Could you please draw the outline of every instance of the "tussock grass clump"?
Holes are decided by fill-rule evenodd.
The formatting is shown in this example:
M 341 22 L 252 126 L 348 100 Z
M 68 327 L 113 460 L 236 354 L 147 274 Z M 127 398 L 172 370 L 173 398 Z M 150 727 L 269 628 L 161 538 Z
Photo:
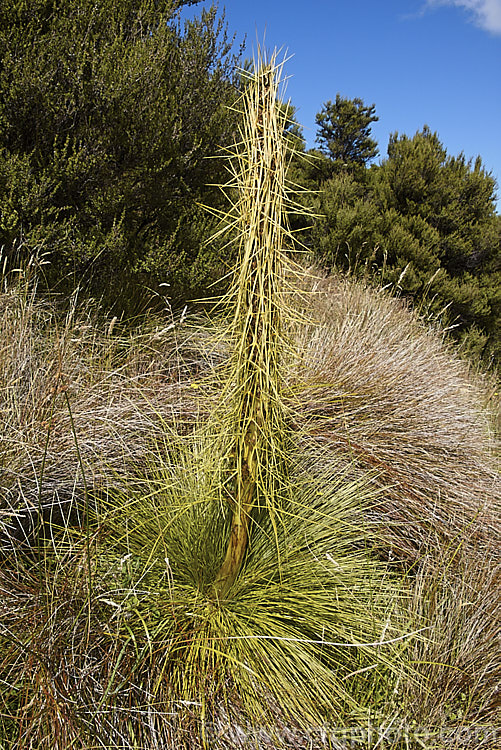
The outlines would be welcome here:
M 27 269 L 19 269 L 4 278 L 0 295 L 0 507 L 16 528 L 15 513 L 20 509 L 51 508 L 54 502 L 64 507 L 72 505 L 72 498 L 83 498 L 86 492 L 105 492 L 110 480 L 115 484 L 118 474 L 125 475 L 145 452 L 148 438 L 155 426 L 169 418 L 192 421 L 193 408 L 189 389 L 180 398 L 180 380 L 188 381 L 191 373 L 197 371 L 206 357 L 190 350 L 188 332 L 184 337 L 183 355 L 179 352 L 178 335 L 183 336 L 178 319 L 158 320 L 154 326 L 146 320 L 127 328 L 114 318 L 109 319 L 94 304 L 79 305 L 77 293 L 65 306 L 59 299 L 40 298 L 37 294 L 37 261 L 35 257 Z M 160 401 L 163 405 L 161 417 L 157 408 Z
M 397 300 L 341 278 L 312 280 L 311 310 L 312 326 L 299 329 L 297 341 L 298 358 L 292 378 L 301 400 L 300 418 L 308 433 L 307 443 L 319 444 L 351 465 L 357 476 L 368 470 L 377 472 L 381 486 L 385 488 L 382 501 L 371 517 L 383 521 L 385 542 L 396 558 L 416 562 L 428 551 L 446 549 L 457 556 L 456 548 L 484 562 L 489 558 L 499 559 L 501 548 L 501 485 L 499 475 L 499 447 L 483 405 L 485 398 L 480 380 L 470 377 L 467 365 L 445 346 L 439 336 L 427 328 Z

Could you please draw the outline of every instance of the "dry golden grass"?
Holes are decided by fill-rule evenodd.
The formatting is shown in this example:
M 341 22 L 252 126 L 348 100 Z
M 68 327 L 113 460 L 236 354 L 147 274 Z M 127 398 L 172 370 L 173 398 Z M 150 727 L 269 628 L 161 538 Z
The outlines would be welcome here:
M 438 333 L 425 329 L 401 303 L 343 278 L 312 281 L 304 313 L 313 323 L 295 330 L 297 359 L 290 362 L 285 393 L 295 409 L 305 454 L 316 460 L 319 474 L 332 473 L 333 481 L 344 471 L 348 480 L 364 477 L 382 491 L 368 518 L 377 530 L 377 554 L 408 571 L 416 622 L 426 622 L 433 636 L 415 642 L 409 657 L 422 680 L 402 680 L 397 697 L 399 720 L 449 729 L 443 748 L 495 748 L 488 737 L 465 744 L 456 726 L 494 726 L 499 719 L 499 498 L 500 488 L 495 440 L 483 407 L 484 386 L 446 346 Z M 2 503 L 37 505 L 41 467 L 45 463 L 41 493 L 45 503 L 55 497 L 83 497 L 82 464 L 89 489 L 127 486 L 150 454 L 153 437 L 176 422 L 189 431 L 196 418 L 205 419 L 219 399 L 216 374 L 227 358 L 219 332 L 186 323 L 159 336 L 166 325 L 160 322 L 131 336 L 118 329 L 113 340 L 107 334 L 107 326 L 76 311 L 70 324 L 49 303 L 26 297 L 17 286 L 2 293 L 2 386 L 0 416 L 2 423 Z M 23 563 L 26 577 L 21 581 L 7 556 L 2 565 L 2 626 L 42 621 L 38 578 L 29 579 L 29 564 Z M 53 669 L 70 636 L 74 644 L 86 641 L 85 582 L 62 572 L 53 581 L 53 593 L 62 608 L 67 601 L 67 616 L 53 635 Z M 105 638 L 94 645 L 103 669 L 84 679 L 86 657 L 82 653 L 78 667 L 82 693 L 92 697 L 96 679 L 106 685 L 118 655 Z M 225 712 L 213 716 L 222 733 L 220 747 L 252 747 L 253 731 L 240 727 L 234 714 L 232 728 L 224 740 Z M 277 733 L 293 747 L 304 746 L 304 731 L 276 715 Z M 61 747 L 79 732 L 56 699 L 52 706 L 60 706 Z M 171 733 L 173 747 L 184 731 L 193 748 L 198 740 L 174 723 Z M 262 747 L 281 747 L 279 740 L 262 730 Z M 55 362 L 62 363 L 65 390 L 57 391 Z M 77 454 L 65 393 L 68 394 L 81 460 Z M 46 690 L 43 673 L 36 672 L 40 690 Z M 120 729 L 108 727 L 118 743 Z M 389 700 L 388 717 L 398 709 Z M 151 674 L 138 692 L 147 691 Z M 2 638 L 2 655 L 8 654 Z
M 322 445 L 334 454 L 343 456 L 354 472 L 376 471 L 376 482 L 385 488 L 383 500 L 374 511 L 373 519 L 383 523 L 388 555 L 415 563 L 430 550 L 448 548 L 451 556 L 459 545 L 466 556 L 484 560 L 501 554 L 501 484 L 499 474 L 499 444 L 494 435 L 489 415 L 485 408 L 486 388 L 481 378 L 471 376 L 468 366 L 444 342 L 440 334 L 428 329 L 398 300 L 341 277 L 310 282 L 311 326 L 301 328 L 296 335 L 298 359 L 291 371 L 291 386 L 297 391 L 303 425 L 307 425 L 308 443 Z
M 110 333 L 110 323 L 98 310 L 71 303 L 68 312 L 62 312 L 57 301 L 37 298 L 35 277 L 21 273 L 6 280 L 0 298 L 0 486 L 0 508 L 33 507 L 52 503 L 57 497 L 65 502 L 88 491 L 103 492 L 145 456 L 151 436 L 165 421 L 192 421 L 195 409 L 189 386 L 191 375 L 207 365 L 199 343 L 196 352 L 190 349 L 190 331 L 184 334 L 183 354 L 178 350 L 177 337 L 182 320 L 139 321 L 138 327 L 115 324 Z

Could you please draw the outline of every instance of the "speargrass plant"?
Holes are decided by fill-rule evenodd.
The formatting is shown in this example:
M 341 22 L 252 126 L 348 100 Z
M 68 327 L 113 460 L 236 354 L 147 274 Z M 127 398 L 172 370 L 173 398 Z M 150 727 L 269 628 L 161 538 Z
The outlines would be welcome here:
M 110 616 L 110 638 L 133 639 L 143 657 L 161 666 L 151 691 L 175 712 L 179 727 L 192 725 L 203 739 L 222 712 L 243 727 L 272 731 L 278 719 L 305 729 L 350 712 L 361 720 L 377 708 L 381 682 L 394 683 L 401 667 L 396 656 L 411 633 L 402 634 L 402 584 L 388 574 L 385 565 L 371 558 L 368 549 L 368 530 L 364 529 L 364 508 L 375 500 L 369 481 L 353 481 L 329 467 L 328 478 L 311 469 L 317 457 L 300 452 L 283 396 L 285 342 L 285 251 L 288 244 L 285 123 L 278 97 L 280 67 L 274 55 L 268 63 L 261 58 L 243 93 L 243 127 L 235 151 L 232 182 L 238 196 L 230 213 L 234 216 L 241 251 L 233 287 L 226 302 L 233 312 L 227 336 L 232 351 L 222 374 L 221 404 L 209 420 L 184 437 L 174 430 L 158 441 L 144 481 L 114 500 L 105 522 L 106 552 L 94 577 L 110 586 L 101 597 L 115 608 Z M 116 583 L 118 560 L 126 572 L 126 584 Z
M 233 518 L 226 555 L 214 581 L 216 595 L 223 595 L 230 589 L 238 574 L 247 548 L 251 514 L 254 506 L 263 506 L 273 520 L 277 511 L 277 480 L 283 473 L 285 436 L 287 431 L 282 396 L 282 377 L 283 337 L 282 328 L 285 245 L 288 235 L 285 223 L 286 197 L 286 162 L 285 141 L 282 135 L 284 124 L 278 105 L 278 71 L 273 57 L 269 64 L 260 61 L 259 74 L 249 81 L 243 101 L 244 115 L 234 181 L 239 199 L 234 207 L 240 246 L 239 262 L 230 299 L 235 309 L 229 338 L 233 343 L 233 356 L 230 362 L 227 395 L 229 403 L 229 435 L 232 446 L 233 482 Z

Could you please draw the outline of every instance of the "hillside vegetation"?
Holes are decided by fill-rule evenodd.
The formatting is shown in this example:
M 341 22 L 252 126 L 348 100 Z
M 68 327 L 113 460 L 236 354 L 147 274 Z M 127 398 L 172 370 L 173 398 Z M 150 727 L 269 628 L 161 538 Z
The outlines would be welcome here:
M 145 583 L 152 532 L 141 528 L 142 557 L 135 547 L 136 502 L 146 491 L 154 500 L 154 521 L 172 491 L 171 471 L 180 472 L 184 483 L 196 482 L 193 465 L 176 452 L 176 434 L 191 435 L 195 421 L 205 421 L 220 399 L 215 373 L 226 357 L 226 347 L 207 324 L 187 317 L 181 325 L 168 317 L 150 321 L 132 335 L 78 306 L 66 320 L 22 281 L 5 287 L 1 297 L 2 363 L 2 484 L 1 723 L 4 748 L 83 747 L 198 747 L 202 742 L 196 710 L 175 703 L 164 720 L 162 696 L 151 697 L 153 674 L 163 673 L 150 620 L 131 631 L 133 611 L 151 600 Z M 321 487 L 325 484 L 342 540 L 354 521 L 366 530 L 373 557 L 402 578 L 409 631 L 425 629 L 401 654 L 399 685 L 380 676 L 355 687 L 375 707 L 374 725 L 386 727 L 391 721 L 398 737 L 410 737 L 409 747 L 424 747 L 412 739 L 413 727 L 428 748 L 443 729 L 443 747 L 496 748 L 499 713 L 499 572 L 501 488 L 495 442 L 483 404 L 491 394 L 444 345 L 439 334 L 428 331 L 402 304 L 357 282 L 339 278 L 313 281 L 308 314 L 315 323 L 295 334 L 294 356 L 287 378 L 301 432 L 301 448 Z M 24 532 L 34 541 L 26 519 L 38 509 L 69 502 L 74 511 L 86 497 L 113 504 L 118 492 L 133 522 L 126 550 L 110 551 L 110 508 L 100 525 L 67 530 L 42 556 L 25 556 L 19 544 Z M 254 734 L 239 715 L 239 699 L 231 697 L 232 721 L 226 716 L 228 695 L 210 720 L 214 747 L 253 747 Z M 305 729 L 272 710 L 276 738 L 267 715 L 260 732 L 262 747 L 303 747 Z M 325 564 L 337 566 L 340 540 L 329 536 L 321 547 Z M 361 723 L 346 707 L 325 721 L 337 728 Z M 85 562 L 88 543 L 93 567 L 92 594 Z M 357 506 L 338 497 L 356 489 Z M 360 656 L 347 664 L 349 671 L 360 669 Z M 464 726 L 484 729 L 465 738 Z M 310 733 L 322 748 L 318 725 Z M 17 528 L 17 542 L 8 541 L 12 527 Z M 360 734 L 360 747 L 371 747 L 369 741 Z M 354 607 L 362 594 L 351 591 Z M 284 673 L 291 671 L 283 654 Z M 148 711 L 148 724 L 139 719 Z
M 203 429 L 221 401 L 221 374 L 230 350 L 217 322 L 166 315 L 145 320 L 134 332 L 77 303 L 65 317 L 49 299 L 36 293 L 35 275 L 6 279 L 0 300 L 2 342 L 2 472 L 1 735 L 4 748 L 134 748 L 203 747 L 204 737 L 215 747 L 271 747 L 324 747 L 328 731 L 332 747 L 342 747 L 343 735 L 368 749 L 391 724 L 386 747 L 435 747 L 496 749 L 499 738 L 499 575 L 501 486 L 496 442 L 484 404 L 493 397 L 489 383 L 471 376 L 466 365 L 402 303 L 350 279 L 315 275 L 306 283 L 306 323 L 292 323 L 290 358 L 284 393 L 299 437 L 295 459 L 310 478 L 287 525 L 288 551 L 282 548 L 282 575 L 273 585 L 274 538 L 257 539 L 236 594 L 235 625 L 214 621 L 195 651 L 179 660 L 172 645 L 199 627 L 186 587 L 194 577 L 210 578 L 221 548 L 214 545 L 222 523 L 205 510 L 202 525 L 194 510 L 207 491 L 202 474 L 208 448 Z M 319 695 L 294 697 L 296 669 L 309 690 L 327 677 L 331 654 L 297 653 L 295 649 L 251 649 L 252 641 L 229 654 L 232 677 L 216 680 L 223 656 L 207 663 L 219 633 L 351 642 L 361 627 L 372 630 L 374 643 L 409 634 L 404 640 L 364 653 L 336 653 L 336 680 L 313 716 L 301 710 Z M 326 623 L 314 591 L 319 572 L 304 567 L 314 562 L 324 577 L 322 591 L 335 573 L 337 592 L 330 638 L 305 616 Z M 89 514 L 66 529 L 56 512 L 52 534 L 39 545 L 32 520 L 39 510 L 63 504 L 63 514 Z M 264 658 L 267 681 L 247 685 L 234 660 L 244 658 L 254 671 Z M 174 666 L 188 683 L 169 684 Z M 377 612 L 379 596 L 389 610 L 381 623 Z M 22 546 L 25 531 L 32 550 L 27 556 Z M 355 578 L 358 565 L 367 582 Z
M 501 495 L 497 380 L 474 371 L 449 343 L 431 305 L 426 316 L 376 283 L 362 257 L 343 274 L 324 253 L 321 267 L 306 268 L 307 255 L 296 252 L 298 228 L 313 252 L 317 237 L 331 237 L 333 213 L 318 217 L 314 208 L 342 183 L 384 179 L 384 164 L 369 177 L 363 157 L 339 172 L 335 138 L 327 138 L 335 106 L 319 118 L 328 153 L 306 160 L 292 112 L 279 98 L 284 63 L 263 53 L 231 79 L 213 11 L 180 30 L 175 9 L 187 3 L 109 0 L 102 7 L 83 0 L 73 14 L 47 0 L 31 5 L 9 0 L 9 15 L 0 10 L 3 89 L 10 95 L 0 104 L 2 216 L 5 244 L 0 299 L 0 748 L 7 750 L 178 750 L 255 748 L 487 750 L 499 748 Z M 476 257 L 476 281 L 488 287 L 497 272 L 492 242 L 496 220 L 488 206 L 475 225 L 482 242 L 437 229 L 442 257 Z M 171 304 L 217 277 L 226 265 L 233 268 L 217 286 L 222 296 L 196 306 Z M 490 186 L 484 197 L 490 206 L 492 186 L 482 170 L 460 161 L 439 166 L 461 174 L 460 184 Z M 36 128 L 18 137 L 14 123 L 25 88 L 29 112 L 39 111 Z M 494 292 L 478 356 L 494 357 Z M 322 198 L 304 191 L 318 166 L 329 171 Z M 140 283 L 150 279 L 155 302 L 144 314 L 126 317 L 146 302 Z M 50 69 L 58 59 L 58 105 L 52 110 Z M 226 147 L 213 172 L 206 148 Z M 404 214 L 391 206 L 387 184 L 388 210 L 397 231 Z M 205 178 L 224 174 L 228 182 L 201 187 Z M 384 252 L 384 272 L 396 273 L 389 250 Z M 428 237 L 434 213 L 417 222 Z M 405 267 L 390 288 L 402 292 Z M 206 104 L 213 116 L 198 130 Z M 374 154 L 367 131 L 364 154 Z M 173 287 L 161 275 L 172 267 Z

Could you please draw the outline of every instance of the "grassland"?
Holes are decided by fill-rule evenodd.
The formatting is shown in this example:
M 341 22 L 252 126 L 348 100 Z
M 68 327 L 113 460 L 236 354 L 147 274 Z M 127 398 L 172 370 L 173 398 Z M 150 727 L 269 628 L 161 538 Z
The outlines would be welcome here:
M 10 750 L 229 748 L 499 748 L 501 485 L 493 408 L 497 398 L 495 381 L 471 372 L 438 331 L 426 326 L 398 300 L 346 278 L 293 270 L 283 252 L 289 236 L 282 218 L 287 191 L 276 150 L 263 154 L 270 132 L 278 140 L 284 128 L 267 66 L 247 104 L 247 128 L 231 188 L 241 197 L 233 205 L 240 241 L 240 270 L 228 299 L 209 316 L 182 311 L 126 322 L 109 317 L 96 305 L 41 296 L 37 290 L 41 260 L 4 274 L 0 296 L 0 590 L 0 747 Z

